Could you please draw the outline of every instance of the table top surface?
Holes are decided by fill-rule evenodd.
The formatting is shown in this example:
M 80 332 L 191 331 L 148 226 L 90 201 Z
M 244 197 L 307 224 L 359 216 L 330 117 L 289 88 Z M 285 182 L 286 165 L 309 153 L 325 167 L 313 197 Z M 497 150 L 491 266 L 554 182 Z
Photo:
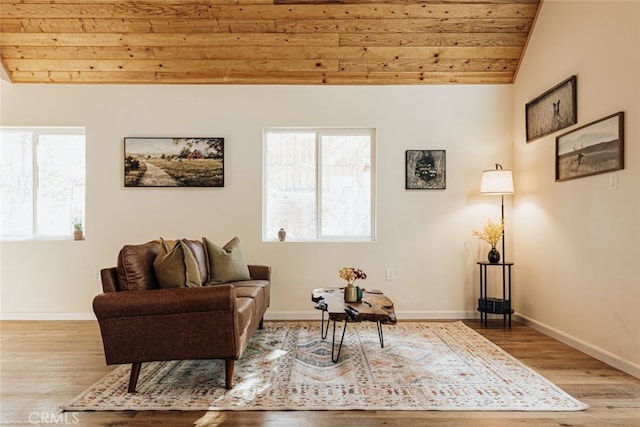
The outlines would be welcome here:
M 392 324 L 396 324 L 396 317 L 393 302 L 385 295 L 379 291 L 369 291 L 363 290 L 363 295 L 361 301 L 350 303 L 344 302 L 344 288 L 319 288 L 312 291 L 311 300 L 316 303 L 315 308 L 327 312 L 330 320 L 339 321 L 345 320 L 358 321 L 371 321 Z
M 485 261 L 481 261 L 477 262 L 478 265 L 487 266 L 512 266 L 515 264 L 512 262 L 503 262 L 493 263 Z

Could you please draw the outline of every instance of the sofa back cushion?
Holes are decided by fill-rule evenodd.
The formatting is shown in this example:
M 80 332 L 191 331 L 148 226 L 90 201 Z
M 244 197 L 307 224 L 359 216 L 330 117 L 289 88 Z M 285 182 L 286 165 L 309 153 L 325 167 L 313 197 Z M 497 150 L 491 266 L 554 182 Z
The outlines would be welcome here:
M 196 240 L 182 239 L 183 244 L 190 249 L 193 254 L 198 265 L 199 272 L 200 276 L 200 284 L 206 284 L 208 280 L 208 263 L 204 245 L 202 241 Z
M 180 240 L 170 244 L 162 239 L 162 247 L 155 259 L 153 264 L 156 277 L 161 288 L 166 289 L 186 287 L 197 287 L 202 286 L 202 283 L 197 263 L 191 250 Z
M 158 253 L 162 246 L 159 241 L 152 241 L 144 244 L 134 245 L 125 245 L 121 250 L 118 256 L 117 265 L 118 286 L 120 291 L 131 290 L 142 290 L 157 289 L 159 285 L 154 270 L 153 263 Z
M 216 245 L 207 239 L 203 237 L 203 241 L 206 252 L 209 268 L 209 278 L 208 285 L 237 281 L 250 280 L 251 278 L 248 267 L 246 263 L 239 244 L 239 240 L 236 236 L 222 247 Z

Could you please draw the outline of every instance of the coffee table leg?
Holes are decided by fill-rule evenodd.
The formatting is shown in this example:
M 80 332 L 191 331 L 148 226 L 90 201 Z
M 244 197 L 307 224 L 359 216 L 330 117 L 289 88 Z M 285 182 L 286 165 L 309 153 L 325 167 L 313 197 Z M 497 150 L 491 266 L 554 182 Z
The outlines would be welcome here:
M 346 330 L 347 326 L 347 320 L 345 320 L 341 339 L 338 350 L 337 355 L 334 356 L 335 346 L 335 339 L 336 321 L 333 322 L 333 330 L 332 351 L 332 359 L 333 363 L 337 363 L 339 359 L 340 354 L 343 343 Z
M 384 340 L 383 336 L 382 325 L 381 321 L 377 321 L 377 326 L 380 344 L 382 349 L 383 347 L 384 349 Z
M 328 333 L 329 325 L 329 321 L 330 321 L 329 317 L 327 317 L 326 326 L 325 325 L 324 318 L 325 314 L 325 310 L 322 311 L 321 328 L 321 337 L 323 340 L 326 339 Z

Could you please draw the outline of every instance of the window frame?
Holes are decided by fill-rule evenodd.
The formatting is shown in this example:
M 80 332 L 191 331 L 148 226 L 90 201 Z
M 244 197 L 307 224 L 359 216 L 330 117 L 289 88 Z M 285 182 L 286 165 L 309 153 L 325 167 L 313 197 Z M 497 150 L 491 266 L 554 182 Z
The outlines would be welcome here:
M 267 193 L 267 156 L 268 152 L 267 135 L 271 133 L 315 133 L 315 166 L 316 238 L 294 238 L 287 236 L 286 241 L 303 242 L 375 242 L 377 233 L 376 224 L 376 213 L 377 209 L 376 196 L 376 128 L 358 128 L 338 127 L 334 128 L 314 127 L 270 127 L 263 129 L 263 156 L 262 191 L 262 242 L 269 242 L 279 241 L 277 235 L 269 236 L 267 228 L 267 206 L 268 202 Z M 364 136 L 369 137 L 370 143 L 371 174 L 370 183 L 370 201 L 369 205 L 370 215 L 370 234 L 358 236 L 332 236 L 322 234 L 322 210 L 323 206 L 322 195 L 322 166 L 322 140 L 323 136 Z
M 17 132 L 30 133 L 32 137 L 30 142 L 32 175 L 32 213 L 31 236 L 11 237 L 0 236 L 0 241 L 4 242 L 19 241 L 45 241 L 68 240 L 73 239 L 73 231 L 72 222 L 74 218 L 70 218 L 68 234 L 61 235 L 41 234 L 38 225 L 39 211 L 40 207 L 38 202 L 40 186 L 39 153 L 40 136 L 59 135 L 79 135 L 84 136 L 84 150 L 85 164 L 84 185 L 85 187 L 84 204 L 81 221 L 84 229 L 86 229 L 85 221 L 86 213 L 86 127 L 82 126 L 0 126 L 1 132 L 9 132 L 13 131 Z

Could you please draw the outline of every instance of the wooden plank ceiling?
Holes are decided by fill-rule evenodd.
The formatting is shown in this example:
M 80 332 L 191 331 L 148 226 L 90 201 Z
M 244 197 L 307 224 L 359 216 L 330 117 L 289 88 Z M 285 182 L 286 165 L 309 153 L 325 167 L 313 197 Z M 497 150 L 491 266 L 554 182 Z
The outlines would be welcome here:
M 0 0 L 0 58 L 11 80 L 16 83 L 157 83 L 180 84 L 310 84 L 314 85 L 439 84 L 512 84 L 541 0 L 256 0 L 143 0 L 139 1 L 73 0 Z

